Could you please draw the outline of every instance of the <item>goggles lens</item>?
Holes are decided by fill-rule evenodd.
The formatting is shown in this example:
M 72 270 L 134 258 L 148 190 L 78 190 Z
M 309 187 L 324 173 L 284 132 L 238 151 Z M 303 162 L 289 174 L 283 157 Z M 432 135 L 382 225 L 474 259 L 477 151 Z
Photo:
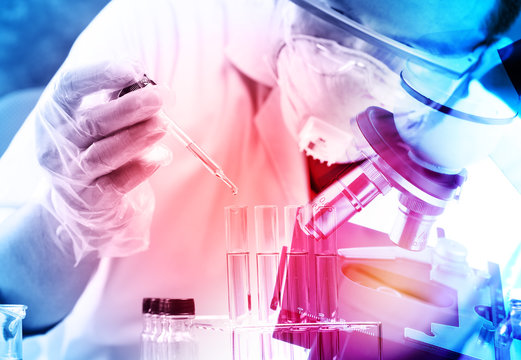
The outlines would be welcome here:
M 289 0 L 315 16 L 345 32 L 349 35 L 356 37 L 377 48 L 391 53 L 395 56 L 407 61 L 426 67 L 439 72 L 443 72 L 452 77 L 459 78 L 473 69 L 479 61 L 482 55 L 485 50 L 485 46 L 479 46 L 471 53 L 460 56 L 441 56 L 413 47 L 381 34 L 369 28 L 338 11 L 332 8 L 320 1 L 314 0 Z

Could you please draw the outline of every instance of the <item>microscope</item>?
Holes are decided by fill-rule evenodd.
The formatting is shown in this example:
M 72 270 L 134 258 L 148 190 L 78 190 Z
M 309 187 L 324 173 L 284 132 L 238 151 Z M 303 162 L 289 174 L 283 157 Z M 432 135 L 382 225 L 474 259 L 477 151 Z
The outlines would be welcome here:
M 317 1 L 291 0 L 321 19 L 407 60 L 400 74 L 401 88 L 392 111 L 374 106 L 368 108 L 350 121 L 351 132 L 355 134 L 358 148 L 365 160 L 341 176 L 311 201 L 299 214 L 294 238 L 309 237 L 309 290 L 308 303 L 298 305 L 299 311 L 316 315 L 299 321 L 310 321 L 314 318 L 323 319 L 315 301 L 322 280 L 317 272 L 313 255 L 322 242 L 338 241 L 338 249 L 349 242 L 349 249 L 340 249 L 337 267 L 338 305 L 328 316 L 346 321 L 380 321 L 383 325 L 384 357 L 393 359 L 418 358 L 434 359 L 482 358 L 484 349 L 466 349 L 461 340 L 476 336 L 478 343 L 490 343 L 494 328 L 505 315 L 499 267 L 491 262 L 487 273 L 469 268 L 466 261 L 466 251 L 457 243 L 445 238 L 442 230 L 438 230 L 438 246 L 427 247 L 429 235 L 437 219 L 451 201 L 457 200 L 467 176 L 466 166 L 489 155 L 504 132 L 517 115 L 520 78 L 514 66 L 520 58 L 519 44 L 505 44 L 497 51 L 476 52 L 461 58 L 446 58 L 427 55 L 368 29 L 339 12 Z M 386 195 L 392 188 L 399 192 L 395 223 L 390 233 L 386 234 L 347 223 L 349 219 L 367 206 L 379 195 Z M 281 316 L 281 322 L 288 318 Z
M 364 208 L 379 194 L 385 195 L 392 188 L 399 190 L 399 209 L 394 228 L 389 235 L 392 241 L 405 249 L 419 251 L 425 248 L 430 230 L 449 202 L 457 199 L 467 175 L 465 167 L 489 155 L 505 131 L 517 115 L 519 100 L 518 89 L 511 79 L 518 76 L 515 69 L 512 50 L 489 51 L 485 54 L 477 51 L 464 57 L 450 58 L 427 55 L 368 29 L 330 8 L 313 1 L 294 0 L 293 2 L 325 20 L 353 34 L 406 60 L 405 67 L 400 71 L 401 92 L 396 94 L 392 111 L 376 107 L 370 107 L 350 121 L 350 132 L 354 134 L 358 149 L 366 159 L 357 168 L 341 177 L 308 205 L 315 211 L 306 211 L 305 216 L 313 215 L 315 222 L 312 218 L 301 219 L 302 226 L 312 235 L 318 238 L 326 237 L 339 225 Z M 318 208 L 331 205 L 337 209 L 336 221 L 315 221 L 331 212 L 321 212 Z M 308 148 L 312 148 L 325 139 L 309 139 Z M 319 228 L 313 223 L 327 224 L 332 228 Z M 486 66 L 479 65 L 488 62 Z

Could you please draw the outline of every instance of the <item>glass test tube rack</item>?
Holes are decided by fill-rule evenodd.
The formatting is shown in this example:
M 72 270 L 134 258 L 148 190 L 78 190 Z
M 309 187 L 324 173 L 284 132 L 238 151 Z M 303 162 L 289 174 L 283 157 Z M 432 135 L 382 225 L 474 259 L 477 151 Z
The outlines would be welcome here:
M 215 359 L 217 353 L 219 359 L 247 360 L 305 360 L 354 359 L 365 360 L 382 359 L 382 349 L 381 324 L 376 322 L 341 322 L 286 324 L 269 324 L 263 323 L 237 324 L 224 317 L 197 317 L 194 323 L 194 334 L 198 344 L 200 360 Z

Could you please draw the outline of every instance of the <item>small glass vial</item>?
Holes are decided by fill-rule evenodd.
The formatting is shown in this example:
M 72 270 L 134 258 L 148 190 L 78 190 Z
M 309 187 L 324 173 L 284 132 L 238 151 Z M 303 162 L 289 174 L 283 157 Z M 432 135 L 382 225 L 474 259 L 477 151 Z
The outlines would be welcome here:
M 514 339 L 521 340 L 521 289 L 513 289 L 510 294 L 510 311 L 508 315 L 498 326 L 495 332 L 495 345 L 496 359 L 517 359 L 521 354 L 516 352 L 517 349 L 512 349 L 512 344 Z
M 160 330 L 155 338 L 154 345 L 154 360 L 169 360 L 168 348 L 168 344 L 167 340 L 169 335 L 171 331 L 170 323 L 171 311 L 171 299 L 165 298 L 160 300 L 159 308 L 158 329 Z
M 5 360 L 20 360 L 23 358 L 22 353 L 22 321 L 26 315 L 27 306 L 23 305 L 5 304 L 0 304 L 0 324 L 1 328 L 0 337 L 0 359 Z
M 167 328 L 165 334 L 165 342 L 162 347 L 162 354 L 166 355 L 165 359 L 172 360 L 192 360 L 197 359 L 197 348 L 196 341 L 192 333 L 192 324 L 195 317 L 195 305 L 193 297 L 188 299 L 165 299 L 163 310 L 165 318 L 164 324 Z
M 225 225 L 226 237 L 228 294 L 229 316 L 231 320 L 237 323 L 246 322 L 250 319 L 252 307 L 250 282 L 249 263 L 248 235 L 247 206 L 229 206 L 225 208 Z
M 156 358 L 155 353 L 156 349 L 155 343 L 159 333 L 160 333 L 159 326 L 159 321 L 160 305 L 161 299 L 157 298 L 144 298 L 142 304 L 143 329 L 141 335 L 141 349 L 140 360 L 153 360 Z

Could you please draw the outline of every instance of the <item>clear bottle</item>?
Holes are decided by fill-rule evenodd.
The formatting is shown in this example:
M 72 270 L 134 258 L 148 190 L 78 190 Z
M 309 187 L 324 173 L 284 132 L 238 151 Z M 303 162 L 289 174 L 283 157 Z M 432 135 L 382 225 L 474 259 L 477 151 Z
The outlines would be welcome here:
M 164 299 L 156 298 L 151 300 L 150 311 L 150 325 L 151 327 L 149 337 L 147 337 L 148 343 L 146 356 L 147 356 L 145 360 L 155 360 L 159 359 L 158 348 L 158 339 L 162 332 L 162 319 L 161 310 Z
M 192 333 L 192 324 L 195 317 L 195 308 L 194 299 L 191 298 L 187 299 L 168 299 L 164 308 L 167 328 L 166 332 L 167 354 L 166 360 L 192 360 L 197 359 L 197 346 L 196 341 Z
M 521 354 L 514 350 L 518 349 L 512 349 L 512 344 L 514 339 L 521 340 L 521 289 L 513 289 L 510 294 L 510 311 L 508 315 L 498 326 L 495 332 L 495 355 L 496 360 L 514 359 Z
M 0 359 L 5 360 L 20 360 L 23 358 L 22 353 L 22 320 L 25 319 L 27 306 L 23 305 L 5 304 L 0 304 L 0 352 Z
M 169 360 L 168 347 L 168 338 L 171 331 L 170 323 L 171 311 L 171 303 L 172 299 L 165 298 L 160 300 L 159 309 L 159 315 L 157 327 L 158 330 L 155 337 L 154 342 L 154 356 L 153 360 Z
M 151 360 L 151 343 L 153 327 L 152 320 L 152 302 L 156 302 L 160 299 L 144 298 L 142 302 L 142 309 L 143 327 L 141 335 L 141 351 L 140 360 Z

